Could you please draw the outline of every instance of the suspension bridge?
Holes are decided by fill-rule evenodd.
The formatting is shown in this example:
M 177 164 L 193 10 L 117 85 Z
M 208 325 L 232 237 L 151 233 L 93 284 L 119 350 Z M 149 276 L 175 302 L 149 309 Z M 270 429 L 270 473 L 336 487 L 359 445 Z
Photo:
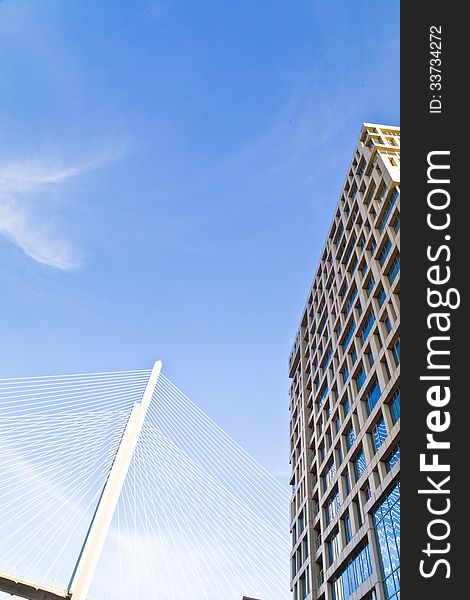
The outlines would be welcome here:
M 145 370 L 7 379 L 0 380 L 0 598 L 13 596 L 38 600 L 102 600 L 106 599 L 167 600 L 239 600 L 245 595 L 268 600 L 288 600 L 290 543 L 288 517 L 290 491 L 242 449 L 162 373 L 159 360 L 151 370 Z

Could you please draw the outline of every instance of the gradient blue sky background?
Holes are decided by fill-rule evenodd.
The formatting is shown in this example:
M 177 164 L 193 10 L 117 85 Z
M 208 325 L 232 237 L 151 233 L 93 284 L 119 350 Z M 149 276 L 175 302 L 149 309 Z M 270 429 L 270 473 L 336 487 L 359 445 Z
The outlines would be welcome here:
M 0 4 L 0 63 L 2 90 L 0 101 L 0 377 L 150 368 L 157 357 L 163 360 L 165 373 L 259 461 L 286 482 L 288 470 L 288 397 L 287 358 L 362 121 L 399 124 L 399 2 L 280 0 L 232 1 L 150 0 L 3 0 Z

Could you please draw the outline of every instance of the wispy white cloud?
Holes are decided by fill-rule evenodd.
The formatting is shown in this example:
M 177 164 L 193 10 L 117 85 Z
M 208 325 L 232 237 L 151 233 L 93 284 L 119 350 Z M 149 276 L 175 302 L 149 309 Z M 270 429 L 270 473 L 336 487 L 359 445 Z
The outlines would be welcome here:
M 46 266 L 65 271 L 81 267 L 82 261 L 79 250 L 61 232 L 58 224 L 57 199 L 61 203 L 72 180 L 89 171 L 94 170 L 115 157 L 107 153 L 98 159 L 73 166 L 65 167 L 52 166 L 45 161 L 21 161 L 0 166 L 0 234 L 16 245 L 33 260 Z

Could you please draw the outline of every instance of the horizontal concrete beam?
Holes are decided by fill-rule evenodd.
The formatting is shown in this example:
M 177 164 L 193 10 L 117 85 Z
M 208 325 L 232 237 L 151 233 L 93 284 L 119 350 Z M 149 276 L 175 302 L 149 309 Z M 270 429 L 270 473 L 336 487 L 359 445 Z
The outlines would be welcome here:
M 32 600 L 67 600 L 70 596 L 66 590 L 56 590 L 40 584 L 18 578 L 15 576 L 0 572 L 0 591 L 8 593 L 15 596 Z

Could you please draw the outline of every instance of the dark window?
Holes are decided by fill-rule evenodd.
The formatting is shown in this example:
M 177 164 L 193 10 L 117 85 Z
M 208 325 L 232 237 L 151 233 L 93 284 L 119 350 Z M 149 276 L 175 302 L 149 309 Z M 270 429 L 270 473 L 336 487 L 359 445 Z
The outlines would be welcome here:
M 349 343 L 353 336 L 356 326 L 355 322 L 352 320 L 349 325 L 345 332 L 345 335 L 342 344 L 343 351 L 345 351 Z
M 355 347 L 353 346 L 350 353 L 352 364 L 354 365 L 357 359 L 357 353 Z
M 371 311 L 368 316 L 366 318 L 362 326 L 360 336 L 363 344 L 366 340 L 370 332 L 375 321 L 375 314 Z
M 393 356 L 397 367 L 400 363 L 400 340 L 399 337 L 392 348 L 392 350 Z
M 400 256 L 397 254 L 394 259 L 387 273 L 387 276 L 389 280 L 389 283 L 392 284 L 400 270 Z
M 392 420 L 394 424 L 397 422 L 400 417 L 400 390 L 397 390 L 394 394 L 389 404 Z
M 344 519 L 344 526 L 346 543 L 350 543 L 348 542 L 351 541 L 352 537 L 351 524 L 349 514 L 347 514 Z
M 390 251 L 392 245 L 389 239 L 387 239 L 379 254 L 377 258 L 378 258 L 380 264 L 383 268 L 383 266 Z
M 354 443 L 355 439 L 355 435 L 352 423 L 349 428 L 347 430 L 345 434 L 346 442 L 347 449 L 350 450 L 350 449 Z
M 337 414 L 335 421 L 336 434 L 337 432 L 338 434 L 341 426 L 341 420 L 339 414 Z
M 370 414 L 380 398 L 381 392 L 379 384 L 377 380 L 375 380 L 369 389 L 365 397 L 366 405 L 367 409 L 367 413 Z
M 393 193 L 386 203 L 382 216 L 379 221 L 378 226 L 379 231 L 382 232 L 385 228 L 386 224 L 398 197 L 398 191 L 395 189 Z
M 356 384 L 358 392 L 361 389 L 364 383 L 366 378 L 366 374 L 364 369 L 362 366 L 361 368 L 357 373 L 355 379 Z
M 376 296 L 380 307 L 382 306 L 385 301 L 386 297 L 386 293 L 382 285 L 380 284 L 377 290 Z

